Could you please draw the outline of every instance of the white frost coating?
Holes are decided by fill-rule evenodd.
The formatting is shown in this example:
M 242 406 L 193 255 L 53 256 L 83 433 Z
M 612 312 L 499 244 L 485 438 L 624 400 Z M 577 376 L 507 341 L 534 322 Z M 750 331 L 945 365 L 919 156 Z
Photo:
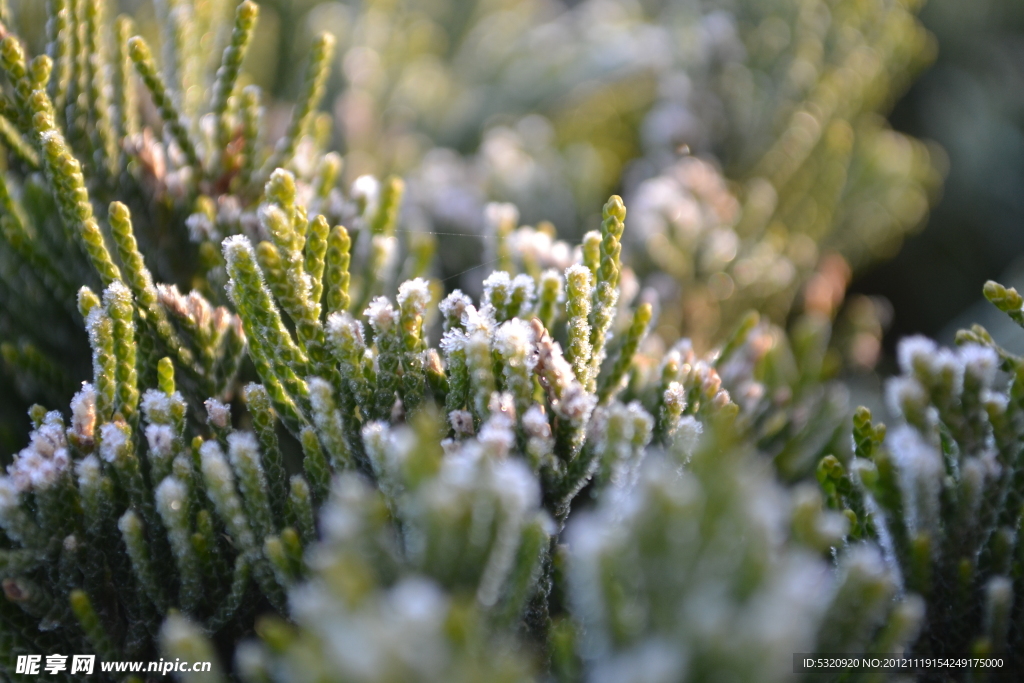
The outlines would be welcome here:
M 74 395 L 70 405 L 72 413 L 71 428 L 73 433 L 80 439 L 87 442 L 93 439 L 96 420 L 96 393 L 92 384 L 88 382 L 83 382 L 81 390 Z
M 450 665 L 450 650 L 444 646 L 443 624 L 448 613 L 448 602 L 443 593 L 428 580 L 420 578 L 407 578 L 399 582 L 387 592 L 363 602 L 356 609 L 344 609 L 337 601 L 323 600 L 323 591 L 311 586 L 296 589 L 291 595 L 292 611 L 297 621 L 323 641 L 328 660 L 325 665 L 341 679 L 366 682 L 381 680 L 443 680 L 444 673 Z
M 222 245 L 224 256 L 230 268 L 238 258 L 243 255 L 247 255 L 250 260 L 254 259 L 253 249 L 250 241 L 245 235 L 240 234 L 227 237 L 223 240 Z
M 718 393 L 721 388 L 721 379 L 716 370 L 711 366 L 703 362 L 699 362 L 694 365 L 695 376 L 700 378 L 701 391 L 707 396 L 711 397 Z
M 533 509 L 538 507 L 540 499 L 540 486 L 536 477 L 520 459 L 507 459 L 495 464 L 492 469 L 493 487 L 503 502 L 507 513 L 517 516 L 521 516 Z
M 197 626 L 180 614 L 171 614 L 164 621 L 160 629 L 159 640 L 169 660 L 171 657 L 180 658 L 192 655 L 199 658 L 206 646 L 206 634 Z
M 99 459 L 94 455 L 90 455 L 75 463 L 75 469 L 80 489 L 86 490 L 98 485 L 102 474 L 101 463 Z
M 331 410 L 333 402 L 333 389 L 329 382 L 319 377 L 313 377 L 308 380 L 307 384 L 309 389 L 311 405 L 315 413 L 319 413 L 326 414 Z
M 48 460 L 33 451 L 27 449 L 21 452 L 12 465 L 8 467 L 8 474 L 20 492 L 29 491 L 53 475 L 53 467 Z
M 468 337 L 480 332 L 489 335 L 493 332 L 496 325 L 494 308 L 489 304 L 485 304 L 479 309 L 471 305 L 465 308 L 462 318 L 462 324 Z
M 423 365 L 430 374 L 440 375 L 444 374 L 444 366 L 440 356 L 436 349 L 429 348 L 421 354 Z
M 128 444 L 128 436 L 124 430 L 120 428 L 118 423 L 106 423 L 100 427 L 101 441 L 99 451 L 100 457 L 107 462 L 112 463 L 116 461 L 120 453 Z
M 522 461 L 512 459 L 499 462 L 490 467 L 483 465 L 479 471 L 485 478 L 486 484 L 501 503 L 502 512 L 498 528 L 477 590 L 477 599 L 483 606 L 492 606 L 497 602 L 501 589 L 514 563 L 526 515 L 537 508 L 540 498 L 540 488 L 536 478 Z
M 512 318 L 499 326 L 494 334 L 493 343 L 494 350 L 510 364 L 516 366 L 523 364 L 532 369 L 531 355 L 530 351 L 534 341 L 532 330 L 528 324 L 519 318 Z
M 792 674 L 792 653 L 812 647 L 817 635 L 820 619 L 828 604 L 828 599 L 831 594 L 831 573 L 827 568 L 808 555 L 801 553 L 791 553 L 780 557 L 757 596 L 733 623 L 737 640 L 756 652 L 762 652 L 766 655 L 758 665 L 766 680 L 789 680 Z M 875 551 L 873 561 L 881 563 L 880 555 Z
M 983 389 L 990 388 L 994 383 L 999 366 L 999 357 L 993 349 L 977 344 L 967 344 L 959 348 L 959 357 L 964 366 L 965 377 L 969 378 L 979 387 Z
M 374 494 L 363 479 L 351 473 L 346 473 L 337 477 L 332 484 L 329 503 L 322 510 L 320 520 L 325 540 L 333 544 L 339 545 L 356 541 L 364 526 L 363 522 L 362 511 L 367 509 Z
M 1009 406 L 1009 399 L 1005 394 L 984 390 L 981 393 L 981 399 L 983 403 L 988 411 L 1001 415 L 1005 413 Z
M 568 596 L 582 631 L 580 647 L 593 681 L 676 681 L 692 679 L 696 671 L 687 669 L 686 645 L 701 653 L 727 645 L 730 652 L 754 652 L 746 660 L 735 658 L 736 668 L 729 669 L 742 679 L 788 681 L 792 654 L 813 645 L 822 610 L 829 604 L 831 572 L 817 557 L 786 544 L 788 522 L 786 494 L 764 477 L 770 473 L 744 467 L 717 471 L 714 490 L 704 489 L 705 478 L 689 473 L 676 474 L 677 462 L 655 455 L 646 462 L 634 489 L 606 489 L 594 511 L 570 522 L 565 535 L 572 561 L 568 563 Z M 734 588 L 741 580 L 733 570 L 751 560 L 759 563 L 757 586 L 738 597 Z M 626 639 L 617 636 L 623 624 L 636 627 Z M 707 508 L 706 496 L 715 493 L 716 505 Z M 709 531 L 704 524 L 715 519 L 722 525 Z
M 673 436 L 673 445 L 687 458 L 692 456 L 696 451 L 699 445 L 703 430 L 702 424 L 693 416 L 683 416 L 677 423 L 675 432 Z
M 49 129 L 40 133 L 40 139 L 43 144 L 50 144 L 63 143 L 63 136 L 55 129 Z
M 215 482 L 218 486 L 233 487 L 234 479 L 232 471 L 228 464 L 220 447 L 216 441 L 205 441 L 200 449 L 201 465 L 205 480 Z
M 470 361 L 471 368 L 474 358 L 480 358 L 489 357 L 491 340 L 488 334 L 481 331 L 477 331 L 469 335 L 464 345 L 464 349 Z M 490 364 L 489 358 L 487 363 Z
M 374 421 L 365 425 L 362 429 L 362 438 L 367 449 L 382 455 L 389 443 L 390 439 L 390 427 L 385 421 Z
M 30 444 L 29 448 L 45 458 L 52 458 L 60 450 L 66 448 L 67 443 L 65 437 L 62 420 L 59 411 L 50 411 L 45 415 L 43 423 L 38 429 L 33 430 L 30 436 Z
M 157 509 L 162 518 L 169 527 L 174 526 L 171 521 L 182 518 L 188 494 L 186 485 L 174 476 L 168 476 L 158 485 L 154 495 Z
M 739 385 L 737 393 L 740 398 L 740 402 L 746 412 L 750 412 L 756 409 L 765 394 L 765 388 L 762 383 L 755 381 L 744 381 Z
M 504 271 L 494 271 L 482 282 L 483 292 L 483 300 L 487 303 L 492 303 L 497 295 L 503 302 L 507 301 L 511 288 L 511 279 L 508 272 Z
M 602 466 L 607 468 L 611 483 L 619 487 L 632 487 L 638 476 L 640 466 L 645 456 L 644 447 L 649 443 L 653 429 L 653 419 L 643 408 L 639 402 L 635 401 L 626 406 L 617 402 L 605 408 L 597 408 L 590 423 L 594 430 L 593 438 L 598 447 L 603 462 Z
M 527 512 L 537 509 L 540 499 L 540 486 L 535 476 L 521 461 L 513 459 L 497 462 L 482 455 L 477 442 L 470 441 L 443 461 L 439 475 L 418 490 L 415 506 L 419 513 L 412 515 L 413 525 L 419 529 L 421 539 L 430 538 L 431 533 L 425 524 L 438 524 L 442 530 L 446 521 L 470 513 L 482 523 L 467 541 L 481 550 L 489 548 L 477 592 L 477 600 L 485 605 L 495 604 L 514 561 L 522 526 Z M 414 556 L 422 555 L 427 548 L 419 543 L 409 549 Z M 490 518 L 499 522 L 495 531 L 489 531 Z
M 371 175 L 362 175 L 355 179 L 351 187 L 351 191 L 350 196 L 355 200 L 366 204 L 367 205 L 372 205 L 376 203 L 379 195 L 380 187 L 379 181 Z
M 482 425 L 477 438 L 479 443 L 490 456 L 496 459 L 501 459 L 506 457 L 515 444 L 515 434 L 513 430 L 514 423 L 502 414 L 495 414 Z
M 666 406 L 672 409 L 681 411 L 685 409 L 687 404 L 686 397 L 686 392 L 683 386 L 678 382 L 673 381 L 669 383 L 663 394 L 663 400 Z
M 255 543 L 249 521 L 242 508 L 241 503 L 235 489 L 234 475 L 218 443 L 214 441 L 207 441 L 200 449 L 201 467 L 206 486 L 207 494 L 232 535 L 242 547 L 248 549 Z
M 0 514 L 9 509 L 16 507 L 20 502 L 20 497 L 18 488 L 12 478 L 7 476 L 0 476 Z
M 142 529 L 141 520 L 134 510 L 129 509 L 118 519 L 118 528 L 124 535 L 141 533 Z
M 425 315 L 428 306 L 431 298 L 429 284 L 424 278 L 417 278 L 403 282 L 399 287 L 397 297 L 397 301 L 400 307 L 404 309 L 408 305 L 416 314 L 421 316 Z
M 328 318 L 327 325 L 327 332 L 328 340 L 336 347 L 344 349 L 361 348 L 365 345 L 365 337 L 363 324 L 346 312 L 332 313 Z
M 932 538 L 938 538 L 935 532 L 940 519 L 939 499 L 944 473 L 944 468 L 941 454 L 923 439 L 919 432 L 907 425 L 901 425 L 890 432 L 886 439 L 898 470 L 904 501 L 904 513 L 908 529 L 911 535 L 921 531 L 932 531 Z
M 566 528 L 565 538 L 574 560 L 569 565 L 569 597 L 573 607 L 572 612 L 581 624 L 585 625 L 584 636 L 580 644 L 582 656 L 591 658 L 608 650 L 607 611 L 598 569 L 602 555 L 614 553 L 614 548 L 622 543 L 616 536 L 626 530 L 623 525 L 610 525 L 601 510 L 579 514 Z
M 594 278 L 592 273 L 585 265 L 578 263 L 574 263 L 564 270 L 566 282 L 571 280 L 575 277 L 592 287 Z M 587 303 L 589 306 L 589 301 Z
M 342 434 L 345 426 L 340 412 L 336 409 L 333 398 L 333 388 L 330 383 L 320 377 L 313 377 L 308 380 L 310 398 L 315 426 L 327 440 L 326 445 L 331 452 L 347 452 L 348 448 L 347 442 Z
M 165 175 L 164 179 L 168 194 L 173 198 L 179 200 L 184 200 L 190 191 L 192 184 L 193 171 L 191 167 L 186 166 L 170 172 Z M 171 150 L 177 149 L 174 145 Z
M 607 407 L 597 408 L 590 422 L 591 436 L 602 459 L 602 466 L 608 468 L 611 482 L 617 486 L 625 485 L 631 478 L 630 474 L 632 459 L 633 420 L 628 409 L 620 403 L 614 403 Z
M 968 456 L 963 459 L 961 467 L 959 495 L 962 515 L 971 520 L 971 526 L 977 523 L 977 517 L 982 501 L 982 493 L 986 483 L 985 479 L 990 467 L 994 466 L 998 470 L 998 465 L 994 458 L 988 464 L 980 457 Z
M 208 398 L 204 404 L 207 411 L 208 419 L 208 423 L 215 427 L 222 429 L 228 429 L 231 425 L 231 415 L 230 406 L 214 398 Z
M 897 358 L 900 369 L 903 374 L 912 375 L 917 367 L 931 368 L 932 359 L 938 348 L 935 342 L 923 336 L 917 335 L 901 339 L 897 348 Z
M 454 353 L 464 350 L 467 340 L 465 332 L 458 328 L 452 328 L 445 332 L 440 339 L 439 346 L 446 357 L 450 357 Z
M 928 379 L 931 383 L 938 381 L 944 386 L 949 388 L 954 396 L 958 396 L 963 392 L 964 366 L 957 354 L 947 348 L 939 348 L 930 358 L 928 363 L 924 368 L 929 372 Z
M 365 424 L 361 432 L 366 452 L 370 460 L 373 470 L 379 481 L 382 489 L 387 495 L 394 496 L 399 492 L 400 483 L 397 476 L 398 472 L 398 463 L 405 454 L 399 446 L 395 431 L 390 428 L 387 422 L 375 421 Z
M 721 389 L 715 394 L 712 400 L 712 405 L 718 408 L 723 408 L 731 402 L 731 397 L 728 391 L 724 389 Z
M 109 306 L 112 303 L 131 305 L 132 301 L 132 294 L 128 287 L 120 280 L 115 280 L 104 290 L 103 297 L 104 303 Z
M 363 313 L 368 319 L 370 324 L 374 331 L 378 334 L 384 333 L 390 330 L 396 323 L 398 319 L 396 310 L 387 298 L 382 295 L 373 299 Z
M 515 409 L 515 398 L 510 392 L 492 392 L 488 402 L 488 409 L 496 418 L 505 420 L 510 424 L 514 424 L 516 416 Z
M 442 300 L 439 305 L 439 310 L 446 318 L 461 322 L 464 313 L 467 307 L 472 305 L 471 299 L 460 290 L 456 289 Z
M 564 391 L 561 399 L 555 409 L 562 416 L 577 423 L 586 422 L 590 416 L 597 403 L 597 396 L 589 393 L 579 384 L 574 381 Z
M 154 456 L 161 458 L 169 457 L 172 453 L 174 438 L 174 431 L 169 425 L 157 424 L 151 424 L 146 427 L 145 432 L 150 452 Z
M 994 607 L 1001 610 L 1009 611 L 1013 603 L 1013 584 L 1012 580 L 1004 576 L 994 576 L 988 580 L 985 587 L 986 601 L 989 611 Z
M 250 432 L 234 432 L 227 437 L 231 464 L 237 468 L 248 466 L 254 467 L 258 472 L 262 472 L 262 464 L 260 456 L 259 445 L 255 436 Z
M 448 416 L 449 422 L 453 430 L 457 436 L 470 436 L 474 434 L 473 416 L 469 411 L 463 410 L 452 410 Z
M 186 298 L 189 318 L 199 327 L 204 329 L 211 325 L 214 317 L 214 310 L 210 303 L 197 290 L 191 290 Z
M 287 253 L 292 251 L 291 244 L 288 243 L 292 227 L 289 217 L 279 206 L 272 204 L 264 204 L 259 207 L 257 214 L 260 222 L 272 237 L 277 246 Z
M 258 680 L 272 665 L 269 652 L 256 640 L 241 642 L 235 650 L 235 662 L 240 676 L 245 680 Z
M 844 560 L 841 571 L 849 577 L 847 581 L 852 580 L 857 584 L 876 583 L 885 578 L 888 569 L 880 553 L 874 545 L 860 544 L 851 548 Z
M 312 297 L 313 279 L 310 274 L 304 272 L 300 274 L 297 281 L 295 277 L 295 271 L 288 271 L 287 276 L 290 282 L 297 282 L 299 291 L 300 291 L 303 298 L 308 300 Z
M 95 348 L 98 342 L 99 327 L 105 321 L 110 320 L 102 306 L 94 306 L 87 315 L 85 319 L 85 326 L 90 338 L 90 344 Z
M 154 423 L 168 423 L 171 419 L 171 414 L 172 398 L 163 392 L 156 389 L 149 389 L 144 392 L 140 402 L 140 406 L 146 418 L 147 422 Z M 176 391 L 174 396 L 180 396 Z
M 925 389 L 914 377 L 893 377 L 886 384 L 885 390 L 887 406 L 894 415 L 901 416 L 913 415 L 927 406 L 929 398 Z

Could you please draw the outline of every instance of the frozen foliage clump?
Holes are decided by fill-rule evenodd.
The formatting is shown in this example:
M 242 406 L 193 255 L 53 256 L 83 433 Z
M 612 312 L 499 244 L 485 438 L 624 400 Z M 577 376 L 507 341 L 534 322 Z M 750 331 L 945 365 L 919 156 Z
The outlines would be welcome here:
M 792 652 L 810 652 L 832 589 L 828 567 L 812 551 L 789 545 L 784 495 L 770 483 L 770 473 L 751 462 L 749 472 L 739 470 L 734 463 L 711 466 L 703 458 L 731 456 L 705 453 L 691 462 L 695 469 L 682 472 L 677 462 L 663 456 L 647 460 L 635 489 L 627 493 L 609 490 L 596 511 L 575 521 L 568 531 L 571 610 L 581 625 L 580 654 L 591 681 L 679 681 L 729 678 L 768 681 L 787 680 L 792 671 Z
M 845 464 L 830 455 L 820 462 L 817 473 L 831 505 L 844 511 L 852 523 L 849 540 L 869 538 L 877 542 L 904 592 L 919 595 L 924 608 L 921 635 L 913 651 L 931 653 L 959 651 L 1006 656 L 1012 668 L 1020 666 L 1020 639 L 1024 629 L 1022 618 L 1019 539 L 1024 510 L 1020 490 L 1021 456 L 1021 360 L 996 346 L 984 329 L 978 325 L 957 335 L 958 349 L 945 349 L 922 337 L 902 340 L 898 352 L 901 375 L 889 380 L 888 399 L 898 425 L 890 430 L 871 421 L 871 413 L 862 407 L 854 417 L 854 456 Z M 985 288 L 986 297 L 1018 322 L 1022 322 L 1020 294 L 990 281 Z
M 251 677 L 286 681 L 319 680 L 323 677 L 363 681 L 527 680 L 532 667 L 504 628 L 516 622 L 523 611 L 552 531 L 551 520 L 539 510 L 539 486 L 527 468 L 515 461 L 496 458 L 471 440 L 442 457 L 440 451 L 417 447 L 420 438 L 433 434 L 438 425 L 427 420 L 416 434 L 408 427 L 369 436 L 380 445 L 397 451 L 385 474 L 396 486 L 383 496 L 359 475 L 349 474 L 336 479 L 322 517 L 324 540 L 307 557 L 312 580 L 290 592 L 291 614 L 303 631 L 292 634 L 284 632 L 274 655 L 249 643 L 238 650 L 238 670 Z

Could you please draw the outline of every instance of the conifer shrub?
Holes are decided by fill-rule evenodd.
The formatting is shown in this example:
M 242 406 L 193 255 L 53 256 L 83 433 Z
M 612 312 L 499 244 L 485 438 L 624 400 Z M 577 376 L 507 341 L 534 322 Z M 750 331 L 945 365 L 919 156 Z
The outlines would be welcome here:
M 843 300 L 852 269 L 892 249 L 922 218 L 941 175 L 941 153 L 889 130 L 879 115 L 928 57 L 930 44 L 907 2 L 663 3 L 476 3 L 464 14 L 457 5 L 324 3 L 308 12 L 307 24 L 346 29 L 312 36 L 292 106 L 281 105 L 246 73 L 261 11 L 276 12 L 279 47 L 302 43 L 303 2 L 157 1 L 143 26 L 102 0 L 48 0 L 42 26 L 37 4 L 0 2 L 0 159 L 0 315 L 6 472 L 0 479 L 0 678 L 16 680 L 19 655 L 95 653 L 101 661 L 174 659 L 214 661 L 213 671 L 186 680 L 305 681 L 791 681 L 794 653 L 996 654 L 1020 666 L 1022 471 L 1021 362 L 978 328 L 962 332 L 955 352 L 918 338 L 902 342 L 899 376 L 887 380 L 891 428 L 852 403 L 844 380 L 875 367 L 884 315 L 872 300 Z M 991 282 L 985 296 L 1021 324 L 1021 296 Z M 485 245 L 470 258 L 452 252 L 457 238 Z M 849 670 L 842 680 L 884 680 L 886 674 Z

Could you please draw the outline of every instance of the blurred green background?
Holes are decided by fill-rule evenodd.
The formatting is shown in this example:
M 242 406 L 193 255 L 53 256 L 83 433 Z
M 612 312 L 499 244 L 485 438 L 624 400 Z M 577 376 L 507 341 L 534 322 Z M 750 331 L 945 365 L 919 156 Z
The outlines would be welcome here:
M 948 153 L 949 165 L 944 190 L 923 231 L 907 240 L 897 257 L 868 269 L 854 284 L 853 291 L 886 296 L 894 306 L 893 323 L 887 335 L 887 347 L 892 350 L 898 337 L 921 332 L 950 342 L 955 329 L 975 319 L 1003 337 L 1006 344 L 1020 348 L 1023 341 L 1004 326 L 1000 315 L 981 301 L 981 287 L 987 279 L 1020 280 L 1020 258 L 1024 251 L 1024 3 L 1019 0 L 929 0 L 920 14 L 921 21 L 938 38 L 938 57 L 895 107 L 889 119 L 897 130 L 938 142 Z
M 979 318 L 1007 345 L 1024 349 L 1024 344 L 981 299 L 981 288 L 986 279 L 1024 280 L 1020 259 L 1024 251 L 1024 0 L 927 0 L 919 18 L 938 40 L 938 57 L 894 106 L 889 118 L 895 129 L 921 139 L 937 142 L 949 155 L 945 186 L 922 231 L 907 240 L 895 258 L 874 264 L 857 275 L 852 292 L 886 297 L 893 305 L 892 322 L 885 339 L 890 351 L 900 337 L 918 332 L 950 341 L 956 328 Z M 296 55 L 303 53 L 308 36 L 275 31 L 276 25 L 289 25 L 317 2 L 301 0 L 264 0 L 267 35 L 276 35 L 276 44 L 263 55 L 267 62 L 276 61 L 277 67 L 263 72 L 264 85 L 281 95 L 291 93 Z M 480 139 L 452 139 L 445 141 L 464 152 L 474 149 Z

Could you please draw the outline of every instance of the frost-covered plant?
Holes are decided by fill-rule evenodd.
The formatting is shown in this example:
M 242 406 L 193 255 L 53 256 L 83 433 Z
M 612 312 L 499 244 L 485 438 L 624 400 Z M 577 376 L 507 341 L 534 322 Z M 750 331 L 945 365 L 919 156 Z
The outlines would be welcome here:
M 844 531 L 845 519 L 823 510 L 820 496 L 810 487 L 785 492 L 774 483 L 770 469 L 742 444 L 731 443 L 728 433 L 735 425 L 718 418 L 709 422 L 713 435 L 691 451 L 677 448 L 647 458 L 634 489 L 607 489 L 595 510 L 577 519 L 569 529 L 568 582 L 571 614 L 578 620 L 579 656 L 588 681 L 790 680 L 795 652 L 897 652 L 913 640 L 921 610 L 917 604 L 895 599 L 895 583 L 876 548 L 867 545 L 851 548 L 833 573 L 817 551 L 835 544 Z
M 942 348 L 922 336 L 903 340 L 898 351 L 901 374 L 887 382 L 888 406 L 898 420 L 894 429 L 872 421 L 871 413 L 862 407 L 854 419 L 854 457 L 844 463 L 832 455 L 821 460 L 817 473 L 830 505 L 845 512 L 851 523 L 848 544 L 870 537 L 877 542 L 901 591 L 921 595 L 926 610 L 922 633 L 913 650 L 920 653 L 956 652 L 1006 655 L 1012 668 L 1020 666 L 1020 639 L 1024 630 L 1021 576 L 1022 466 L 1021 360 L 997 346 L 983 328 L 976 326 L 957 335 L 957 350 Z M 1020 325 L 1022 300 L 1016 291 L 989 281 L 985 288 L 985 296 Z
M 273 646 L 273 654 L 249 642 L 238 651 L 238 669 L 246 678 L 294 681 L 331 679 L 369 681 L 402 680 L 440 681 L 525 680 L 532 666 L 517 654 L 510 627 L 518 622 L 527 605 L 553 530 L 550 517 L 540 509 L 539 482 L 522 461 L 510 458 L 483 433 L 458 445 L 448 443 L 443 454 L 437 440 L 441 425 L 423 414 L 415 427 L 392 428 L 375 422 L 364 428 L 366 447 L 372 454 L 382 487 L 377 491 L 360 475 L 346 474 L 336 479 L 321 519 L 323 541 L 306 557 L 314 578 L 290 592 L 291 615 L 301 630 L 293 631 L 280 622 L 265 622 L 257 628 Z
M 79 377 L 81 348 L 92 349 L 92 377 L 73 398 L 70 426 L 58 411 L 32 408 L 33 436 L 2 477 L 3 619 L 0 634 L 5 673 L 20 653 L 93 650 L 107 659 L 150 653 L 162 617 L 175 606 L 215 634 L 245 631 L 259 595 L 279 610 L 285 609 L 279 566 L 296 561 L 314 533 L 311 492 L 306 479 L 287 480 L 267 391 L 255 386 L 245 392 L 257 436 L 233 430 L 229 400 L 247 348 L 243 320 L 223 305 L 224 264 L 209 242 L 223 234 L 262 229 L 253 212 L 273 171 L 295 163 L 297 146 L 308 143 L 334 41 L 326 34 L 315 45 L 290 128 L 272 148 L 261 142 L 259 90 L 238 91 L 240 66 L 259 11 L 253 2 L 241 2 L 232 12 L 225 2 L 176 5 L 165 23 L 166 60 L 159 71 L 146 41 L 134 33 L 127 16 L 108 24 L 105 1 L 49 2 L 46 53 L 28 59 L 24 43 L 4 27 L 0 58 L 7 80 L 2 117 L 11 154 L 2 180 L 4 285 L 3 334 L 21 336 L 19 346 L 5 346 L 5 359 L 23 383 L 61 392 L 58 357 L 67 356 L 66 368 Z M 208 30 L 221 45 L 212 69 L 204 69 L 207 54 L 192 48 L 193 30 Z M 314 173 L 327 187 L 338 162 L 328 157 Z M 184 270 L 195 289 L 185 296 L 172 283 Z M 197 410 L 206 402 L 206 439 L 197 436 Z M 154 105 L 146 119 L 141 85 Z M 207 85 L 210 99 L 205 103 L 193 97 Z M 83 318 L 88 344 L 76 329 Z M 199 274 L 189 265 L 198 256 Z
M 323 5 L 314 23 L 351 11 L 353 31 L 343 38 L 340 120 L 348 155 L 329 153 L 332 117 L 321 113 L 336 44 L 326 32 L 313 40 L 295 106 L 279 123 L 242 69 L 260 14 L 253 1 L 156 2 L 160 57 L 126 16 L 110 22 L 104 0 L 49 0 L 44 40 L 22 40 L 0 1 L 0 132 L 5 152 L 0 182 L 0 335 L 12 384 L 66 413 L 32 406 L 30 435 L 0 478 L 0 676 L 12 677 L 18 654 L 94 651 L 102 660 L 221 659 L 215 674 L 265 680 L 785 680 L 792 651 L 941 651 L 947 602 L 906 578 L 922 564 L 920 535 L 941 547 L 946 519 L 928 515 L 937 468 L 919 453 L 952 443 L 975 459 L 944 474 L 973 491 L 976 475 L 1005 477 L 976 407 L 936 380 L 920 397 L 924 418 L 903 410 L 908 425 L 887 451 L 915 466 L 905 498 L 886 498 L 853 479 L 877 449 L 878 429 L 858 417 L 851 460 L 845 394 L 834 381 L 849 350 L 836 317 L 849 274 L 842 256 L 898 235 L 921 217 L 932 162 L 916 144 L 891 168 L 879 154 L 889 131 L 872 117 L 900 85 L 893 80 L 921 54 L 923 35 L 903 3 L 859 3 L 779 2 L 763 15 L 742 3 L 734 19 L 696 3 L 485 3 L 458 19 L 441 7 Z M 463 174 L 475 164 L 436 147 L 399 164 L 406 133 L 389 129 L 358 135 L 358 111 L 396 112 L 413 105 L 427 146 L 482 139 L 488 173 L 450 176 L 463 194 L 450 194 L 430 169 L 439 159 Z M 456 290 L 429 230 L 463 208 L 485 228 L 492 271 Z M 591 213 L 642 146 L 645 156 L 623 180 L 640 210 L 630 215 L 614 195 L 581 239 L 561 238 L 552 224 L 521 225 L 520 208 L 541 217 L 552 207 L 529 193 L 580 176 L 566 224 Z M 695 151 L 719 154 L 735 185 L 711 163 L 665 153 L 683 140 L 664 132 L 693 109 L 707 126 Z M 982 567 L 989 617 L 967 612 L 998 650 L 1008 589 Z M 783 74 L 743 99 L 736 88 L 754 69 Z M 1003 525 L 984 538 L 955 527 L 955 542 L 1012 543 Z M 370 150 L 383 170 L 409 171 L 409 181 L 364 175 Z M 803 479 L 829 453 L 824 493 Z M 517 152 L 516 136 L 532 137 L 542 165 Z M 891 221 L 853 216 L 863 203 L 891 211 Z M 983 407 L 1003 405 L 988 374 Z M 691 100 L 676 87 L 685 76 L 696 84 Z M 513 17 L 523 30 L 509 34 L 500 20 Z M 300 7 L 270 2 L 285 18 Z M 882 524 L 906 517 L 906 533 Z M 718 118 L 743 129 L 715 131 Z
M 406 489 L 373 493 L 357 475 L 338 479 L 322 517 L 325 539 L 310 557 L 313 580 L 292 592 L 293 613 L 300 629 L 269 621 L 257 627 L 266 644 L 247 643 L 238 650 L 237 667 L 249 680 L 535 680 L 547 659 L 554 680 L 637 681 L 660 680 L 788 680 L 794 652 L 898 652 L 916 637 L 922 608 L 915 596 L 896 600 L 896 582 L 877 548 L 865 544 L 848 552 L 834 573 L 821 553 L 839 541 L 847 525 L 842 515 L 824 510 L 820 493 L 810 484 L 788 493 L 774 482 L 769 464 L 732 439 L 736 411 L 723 411 L 701 420 L 715 438 L 676 439 L 671 448 L 651 453 L 628 480 L 617 480 L 603 490 L 596 508 L 571 522 L 555 561 L 561 568 L 565 602 L 550 627 L 547 642 L 511 651 L 507 625 L 517 603 L 507 601 L 530 571 L 537 546 L 553 529 L 543 513 L 521 534 L 517 552 L 479 529 L 508 530 L 508 504 L 480 505 L 461 498 L 496 474 L 494 456 L 473 439 L 448 454 L 441 467 L 410 466 L 408 458 L 433 460 L 428 448 L 417 447 L 410 427 L 395 445 L 396 460 L 419 476 L 427 468 L 436 473 Z M 503 490 L 536 503 L 537 486 L 526 468 L 512 460 L 498 466 L 521 472 Z M 503 554 L 510 569 L 497 602 L 491 601 L 492 571 Z M 457 540 L 435 521 L 467 529 Z M 527 634 L 536 626 L 533 604 L 526 612 Z M 472 544 L 475 537 L 491 555 L 480 556 Z M 457 486 L 443 486 L 457 468 Z M 393 526 L 388 521 L 387 508 L 397 509 Z

